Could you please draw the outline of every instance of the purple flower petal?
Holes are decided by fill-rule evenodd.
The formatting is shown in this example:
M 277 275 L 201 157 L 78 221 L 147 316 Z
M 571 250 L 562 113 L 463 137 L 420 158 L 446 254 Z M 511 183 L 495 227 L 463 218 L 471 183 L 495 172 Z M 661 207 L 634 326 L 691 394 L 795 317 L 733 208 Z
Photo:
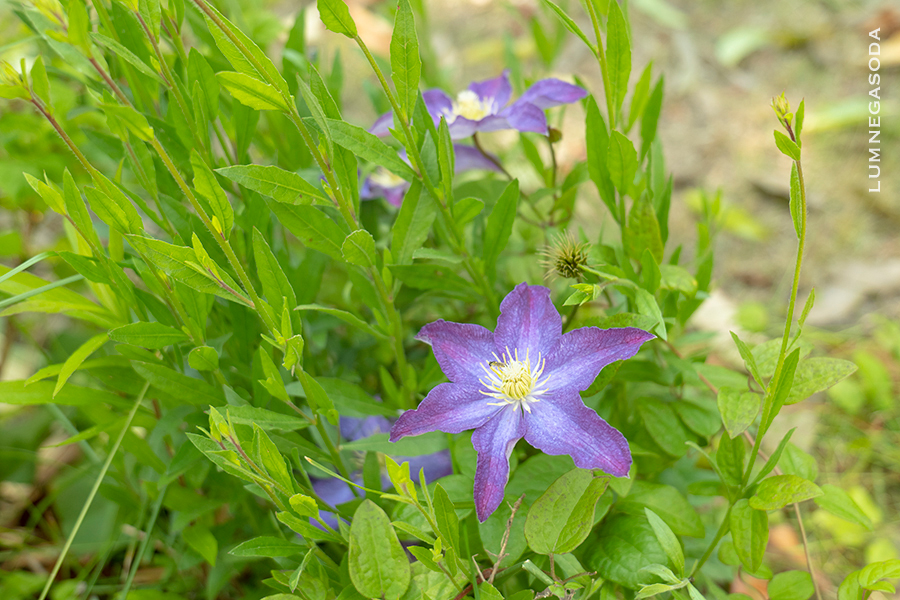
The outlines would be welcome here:
M 488 158 L 483 155 L 476 147 L 464 145 L 454 144 L 455 164 L 455 172 L 459 173 L 470 170 L 489 170 L 497 172 L 501 172 L 498 166 Z
M 419 483 L 419 473 L 424 467 L 426 482 L 430 483 L 453 473 L 453 468 L 449 450 L 443 450 L 435 453 L 411 457 L 394 457 L 395 461 L 401 464 L 409 461 L 411 478 L 414 482 Z
M 485 120 L 475 121 L 459 116 L 458 115 L 448 127 L 450 134 L 452 140 L 463 139 L 469 137 L 481 129 L 481 123 Z M 436 121 L 436 127 L 439 122 L 439 117 Z
M 519 131 L 539 133 L 543 135 L 547 135 L 549 130 L 545 114 L 543 110 L 531 103 L 525 102 L 520 99 L 500 113 L 507 119 L 510 127 Z
M 511 95 L 511 87 L 509 79 L 509 70 L 507 69 L 499 76 L 495 78 L 471 83 L 468 89 L 476 93 L 481 100 L 490 102 L 493 108 L 492 113 L 497 112 L 508 103 Z
M 440 114 L 448 114 L 452 113 L 453 107 L 453 100 L 443 91 L 436 88 L 423 91 L 423 97 L 428 113 L 432 115 L 438 123 Z
M 380 137 L 384 137 L 390 135 L 390 129 L 393 124 L 393 112 L 388 112 L 378 117 L 368 132 Z
M 396 441 L 406 436 L 414 436 L 433 431 L 442 431 L 448 433 L 459 433 L 466 430 L 480 427 L 501 409 L 497 406 L 488 405 L 491 399 L 481 393 L 481 386 L 442 383 L 432 389 L 416 410 L 405 411 L 391 429 L 390 441 Z
M 496 509 L 503 499 L 505 487 L 509 477 L 509 458 L 516 442 L 526 434 L 525 422 L 522 417 L 522 411 L 510 404 L 503 408 L 492 418 L 475 431 L 472 436 L 472 443 L 478 454 L 474 485 L 474 498 L 477 516 L 480 522 L 484 522 Z
M 529 102 L 541 109 L 545 109 L 563 104 L 575 102 L 587 96 L 587 91 L 582 87 L 552 78 L 538 81 L 527 89 L 516 102 Z
M 488 132 L 514 128 L 507 117 L 507 111 L 505 110 L 498 114 L 488 116 L 480 120 L 477 125 L 477 131 Z
M 377 433 L 386 433 L 390 431 L 391 427 L 391 422 L 386 418 L 382 416 L 372 416 L 361 418 L 340 416 L 339 426 L 341 437 L 349 441 L 353 441 L 368 437 Z
M 401 206 L 404 197 L 406 192 L 409 188 L 411 184 L 405 184 L 398 186 L 384 189 L 384 198 L 392 205 L 397 207 Z
M 584 327 L 569 332 L 562 336 L 556 349 L 546 359 L 545 373 L 549 376 L 549 387 L 553 390 L 581 391 L 589 387 L 603 367 L 613 362 L 630 358 L 635 355 L 643 343 L 656 336 L 638 328 L 622 328 L 602 329 L 595 327 Z
M 527 430 L 525 436 L 528 443 L 549 455 L 570 455 L 578 467 L 589 469 L 601 469 L 608 473 L 619 477 L 627 475 L 632 461 L 627 441 L 621 433 L 607 423 L 592 410 L 584 405 L 577 392 L 568 390 L 552 394 L 530 405 L 531 411 L 524 416 Z
M 540 353 L 545 358 L 556 346 L 560 338 L 562 329 L 561 317 L 550 299 L 550 290 L 542 286 L 530 286 L 526 283 L 520 283 L 500 304 L 501 313 L 494 335 L 494 343 L 498 357 L 508 349 L 512 352 L 518 350 L 520 360 L 524 360 L 526 353 L 530 353 L 531 360 L 535 361 Z
M 485 376 L 484 368 L 489 360 L 493 360 L 494 344 L 494 334 L 478 324 L 461 324 L 438 320 L 423 327 L 417 336 L 418 340 L 428 343 L 432 346 L 435 356 L 445 375 L 454 383 L 480 386 L 479 380 Z

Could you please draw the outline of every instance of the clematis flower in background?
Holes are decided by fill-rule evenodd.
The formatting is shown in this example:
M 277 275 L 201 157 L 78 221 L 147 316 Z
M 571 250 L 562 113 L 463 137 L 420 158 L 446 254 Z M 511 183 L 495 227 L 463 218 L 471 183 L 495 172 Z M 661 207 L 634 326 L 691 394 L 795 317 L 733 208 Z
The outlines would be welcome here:
M 575 102 L 587 96 L 587 91 L 581 87 L 553 78 L 540 80 L 528 88 L 520 98 L 510 104 L 511 90 L 509 71 L 505 70 L 501 75 L 495 78 L 471 83 L 467 89 L 458 93 L 455 100 L 439 89 L 431 89 L 424 92 L 423 97 L 427 109 L 437 125 L 442 115 L 446 119 L 452 139 L 462 139 L 481 131 L 485 132 L 510 129 L 547 135 L 549 130 L 544 109 Z M 388 112 L 377 119 L 369 132 L 379 136 L 387 136 L 394 120 L 392 113 Z
M 411 478 L 418 484 L 420 469 L 424 468 L 425 478 L 429 483 L 452 473 L 451 457 L 447 449 L 435 453 L 411 457 L 396 456 L 392 458 L 399 463 L 409 462 Z M 341 437 L 348 441 L 353 441 L 371 436 L 375 434 L 389 432 L 392 424 L 387 418 L 379 416 L 372 416 L 364 418 L 341 417 L 339 424 Z M 355 497 L 349 484 L 337 478 L 329 478 L 325 479 L 311 478 L 313 488 L 317 495 L 332 507 L 352 501 Z M 332 528 L 338 528 L 337 517 L 330 512 L 320 510 L 320 518 Z M 390 488 L 391 484 L 387 476 L 382 476 L 382 489 Z M 362 486 L 362 477 L 354 476 L 353 481 Z M 311 519 L 312 524 L 319 527 L 318 523 Z M 365 495 L 364 490 L 357 490 L 361 495 Z
M 521 283 L 501 303 L 501 315 L 493 332 L 479 325 L 437 321 L 424 326 L 417 338 L 431 345 L 436 358 L 450 382 L 436 385 L 416 409 L 405 412 L 391 428 L 391 441 L 436 430 L 454 434 L 473 428 L 472 442 L 478 454 L 474 486 L 474 500 L 478 519 L 483 523 L 501 503 L 509 474 L 509 457 L 517 441 L 523 437 L 533 446 L 549 455 L 570 455 L 579 468 L 603 470 L 615 476 L 627 476 L 632 460 L 626 438 L 584 404 L 578 392 L 588 388 L 605 365 L 633 357 L 643 343 L 656 336 L 640 329 L 584 327 L 562 334 L 561 317 L 551 301 L 549 288 Z
M 374 172 L 365 179 L 360 189 L 360 198 L 366 200 L 384 197 L 391 205 L 400 206 L 404 196 L 410 185 L 408 181 L 379 166 Z M 454 173 L 459 173 L 471 170 L 486 170 L 501 172 L 496 157 L 490 157 L 483 154 L 475 147 L 459 144 L 454 144 Z M 405 151 L 400 151 L 401 158 L 406 159 Z

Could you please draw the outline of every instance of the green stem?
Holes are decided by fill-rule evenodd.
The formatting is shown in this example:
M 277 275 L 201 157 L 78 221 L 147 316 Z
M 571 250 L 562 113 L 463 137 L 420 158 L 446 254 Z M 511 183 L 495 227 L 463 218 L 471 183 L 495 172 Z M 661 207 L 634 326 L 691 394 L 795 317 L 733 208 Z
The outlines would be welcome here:
M 597 42 L 596 55 L 601 71 L 604 87 L 604 91 L 610 124 L 610 130 L 615 129 L 616 118 L 614 106 L 613 90 L 611 88 L 607 62 L 603 45 L 599 22 L 599 20 L 592 2 L 589 1 L 585 3 L 591 18 Z
M 135 557 L 123 588 L 120 594 L 121 600 L 125 600 L 142 561 L 150 540 L 153 529 L 161 508 L 168 487 L 167 483 L 162 489 L 158 491 L 158 497 L 152 508 L 152 512 L 147 527 L 146 532 L 142 540 Z
M 694 566 L 691 572 L 692 577 L 695 575 L 710 557 L 713 552 L 720 541 L 728 531 L 730 527 L 730 515 L 733 505 L 730 504 L 721 525 L 714 538 L 703 555 Z
M 67 554 L 90 508 L 98 490 L 127 432 L 130 428 L 134 417 L 149 387 L 149 382 L 144 385 L 128 415 L 125 423 L 107 457 L 82 509 L 54 567 L 38 599 L 45 600 Z
M 799 181 L 801 212 L 801 225 L 799 235 L 797 255 L 789 303 L 779 356 L 776 368 L 767 388 L 765 399 L 766 405 L 763 410 L 763 415 L 767 415 L 767 409 L 771 410 L 771 404 L 774 400 L 772 394 L 773 385 L 779 381 L 785 361 L 798 291 L 806 235 L 807 205 L 806 193 L 801 161 L 797 160 L 795 164 L 797 168 Z M 761 443 L 766 431 L 760 430 L 757 436 L 750 457 L 749 463 L 742 484 L 746 486 L 758 455 Z M 788 130 L 793 140 L 794 136 L 789 126 Z M 768 420 L 773 419 L 775 415 L 771 415 Z

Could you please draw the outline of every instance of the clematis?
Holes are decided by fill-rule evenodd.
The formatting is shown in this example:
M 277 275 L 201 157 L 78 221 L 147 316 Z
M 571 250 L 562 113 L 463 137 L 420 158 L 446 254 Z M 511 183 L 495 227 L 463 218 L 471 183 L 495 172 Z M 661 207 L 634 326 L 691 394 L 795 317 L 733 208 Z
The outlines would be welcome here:
M 404 195 L 410 186 L 409 182 L 382 167 L 378 167 L 375 171 L 364 180 L 360 190 L 360 198 L 366 200 L 384 197 L 391 205 L 400 206 Z M 501 172 L 496 157 L 491 157 L 482 153 L 476 147 L 459 144 L 454 144 L 454 173 L 459 173 L 471 170 L 486 170 Z M 401 158 L 407 159 L 405 151 L 400 151 Z
M 416 410 L 405 411 L 391 429 L 391 441 L 436 430 L 454 434 L 473 428 L 472 441 L 478 455 L 474 485 L 474 500 L 478 519 L 484 522 L 500 504 L 509 475 L 509 457 L 517 441 L 524 437 L 528 443 L 549 455 L 570 455 L 579 468 L 603 470 L 615 476 L 627 476 L 632 460 L 626 438 L 583 403 L 578 392 L 588 388 L 603 367 L 615 361 L 632 358 L 643 343 L 655 337 L 642 329 L 585 327 L 562 334 L 561 317 L 551 301 L 549 288 L 521 283 L 502 302 L 496 329 L 492 332 L 480 325 L 453 323 L 440 320 L 425 326 L 416 338 L 431 345 L 439 365 L 450 381 L 432 389 Z
M 429 483 L 452 473 L 452 467 L 449 450 L 443 450 L 435 453 L 411 457 L 397 456 L 392 458 L 399 463 L 409 462 L 411 478 L 418 483 L 420 470 L 424 468 L 425 478 Z M 339 424 L 341 437 L 349 442 L 369 437 L 375 434 L 388 432 L 393 424 L 387 418 L 379 416 L 372 416 L 364 418 L 341 417 Z M 349 484 L 337 478 L 329 478 L 325 479 L 311 478 L 313 488 L 317 495 L 332 507 L 352 501 L 355 497 Z M 337 517 L 329 511 L 320 511 L 320 518 L 335 530 L 338 526 Z M 392 485 L 387 476 L 383 474 L 381 489 L 387 489 Z M 351 478 L 357 484 L 362 484 L 362 478 L 356 475 Z M 364 491 L 358 489 L 358 494 L 365 495 Z M 312 525 L 321 526 L 311 519 Z
M 544 109 L 575 102 L 587 96 L 587 91 L 580 87 L 554 78 L 544 79 L 533 84 L 514 102 L 510 103 L 511 89 L 508 69 L 496 78 L 472 83 L 454 99 L 439 89 L 431 89 L 422 93 L 427 110 L 437 125 L 442 116 L 446 119 L 452 139 L 462 139 L 480 131 L 486 132 L 507 129 L 513 129 L 524 132 L 534 132 L 547 135 L 549 130 Z M 389 112 L 378 118 L 370 130 L 374 135 L 387 136 L 393 121 L 393 114 Z

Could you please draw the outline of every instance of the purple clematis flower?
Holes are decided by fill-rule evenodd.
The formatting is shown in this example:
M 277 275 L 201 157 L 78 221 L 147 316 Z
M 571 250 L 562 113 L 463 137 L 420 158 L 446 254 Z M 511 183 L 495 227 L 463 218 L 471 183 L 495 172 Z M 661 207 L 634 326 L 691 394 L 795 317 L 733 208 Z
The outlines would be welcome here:
M 406 192 L 411 184 L 399 176 L 379 166 L 375 172 L 364 180 L 360 190 L 360 199 L 367 200 L 383 197 L 391 204 L 395 206 L 400 206 Z M 454 144 L 454 170 L 456 174 L 471 170 L 489 170 L 501 173 L 501 169 L 497 166 L 496 157 L 487 157 L 474 147 L 460 144 Z M 400 155 L 403 160 L 407 160 L 405 150 L 401 150 Z
M 458 93 L 455 101 L 440 89 L 431 89 L 424 92 L 423 97 L 427 109 L 437 125 L 441 116 L 445 117 L 452 139 L 459 139 L 468 137 L 479 131 L 487 132 L 508 129 L 548 135 L 548 126 L 544 109 L 577 101 L 587 96 L 587 91 L 581 87 L 553 78 L 538 81 L 526 90 L 520 98 L 510 104 L 511 90 L 509 71 L 505 71 L 496 78 L 472 83 L 467 89 Z M 393 114 L 388 112 L 377 119 L 370 132 L 379 136 L 387 136 L 393 121 Z
M 397 463 L 409 462 L 411 479 L 418 484 L 420 470 L 424 468 L 425 478 L 429 483 L 452 473 L 452 465 L 449 450 L 443 450 L 435 453 L 411 457 L 396 456 L 392 457 Z M 389 433 L 392 423 L 387 418 L 379 416 L 371 416 L 366 418 L 341 417 L 339 424 L 341 437 L 349 441 L 366 438 L 378 433 Z M 313 488 L 317 495 L 332 507 L 352 501 L 355 497 L 349 484 L 337 478 L 329 478 L 325 479 L 311 478 Z M 329 511 L 320 511 L 320 518 L 332 528 L 338 529 L 337 517 Z M 387 476 L 383 474 L 381 489 L 387 489 L 392 485 Z M 362 478 L 354 475 L 351 479 L 358 484 L 362 485 Z M 311 519 L 313 525 L 321 527 L 318 523 Z M 359 490 L 360 495 L 365 495 L 365 491 Z
M 404 412 L 391 430 L 391 441 L 436 430 L 454 434 L 473 428 L 472 442 L 478 454 L 473 496 L 479 521 L 484 522 L 500 504 L 509 475 L 509 457 L 517 441 L 523 437 L 533 446 L 550 455 L 570 454 L 578 468 L 601 469 L 615 476 L 627 476 L 632 460 L 626 438 L 582 402 L 579 392 L 588 388 L 605 365 L 633 357 L 643 343 L 656 337 L 642 329 L 585 327 L 562 334 L 561 317 L 551 301 L 549 288 L 521 283 L 501 303 L 501 313 L 494 333 L 479 325 L 437 321 L 424 326 L 417 338 L 431 344 L 436 358 L 449 381 L 433 388 L 417 409 Z

